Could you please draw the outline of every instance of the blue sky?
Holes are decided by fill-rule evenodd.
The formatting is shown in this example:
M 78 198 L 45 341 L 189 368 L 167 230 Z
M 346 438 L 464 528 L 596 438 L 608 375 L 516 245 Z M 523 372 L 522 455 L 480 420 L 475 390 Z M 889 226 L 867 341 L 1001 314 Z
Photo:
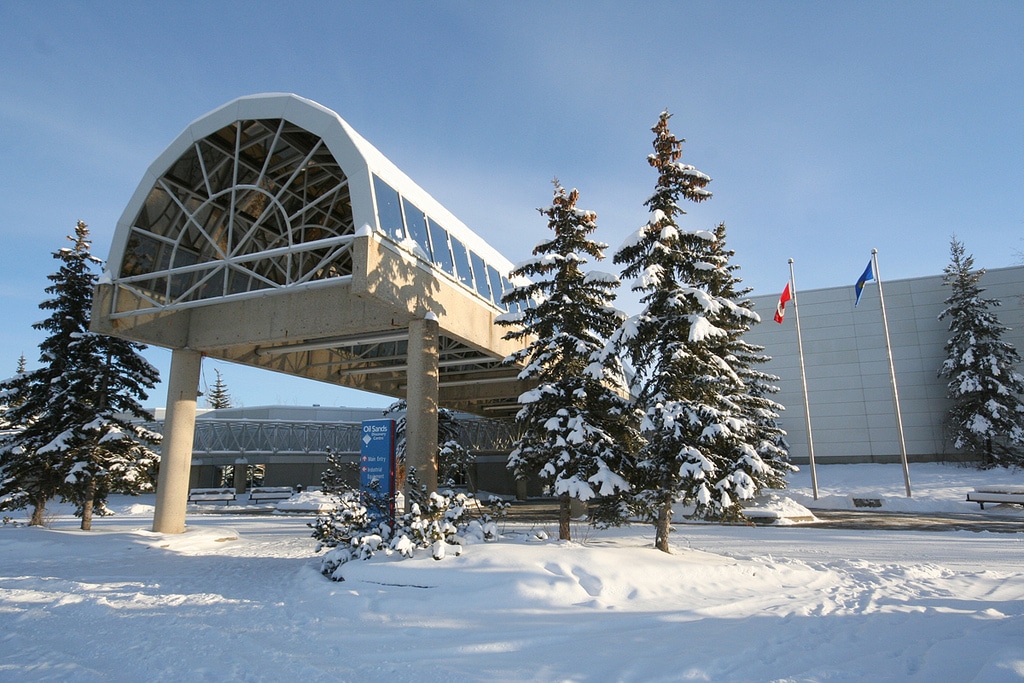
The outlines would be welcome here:
M 948 261 L 949 237 L 955 232 L 981 267 L 996 268 L 1024 263 L 1024 4 L 1018 0 L 965 2 L 374 2 L 43 2 L 8 0 L 0 4 L 0 229 L 3 240 L 0 286 L 5 322 L 0 328 L 0 375 L 9 375 L 22 352 L 35 368 L 41 336 L 30 324 L 45 317 L 38 307 L 56 263 L 51 257 L 80 218 L 91 226 L 95 254 L 105 259 L 117 220 L 150 163 L 192 120 L 238 96 L 260 92 L 294 92 L 335 110 L 406 173 L 514 262 L 523 259 L 548 230 L 536 209 L 550 203 L 553 177 L 581 192 L 580 206 L 598 212 L 598 237 L 615 248 L 647 218 L 643 204 L 656 180 L 646 161 L 659 112 L 669 109 L 673 133 L 686 139 L 683 159 L 711 176 L 714 199 L 689 209 L 685 227 L 711 227 L 724 220 L 744 280 L 759 294 L 778 294 L 788 278 L 787 258 L 794 258 L 799 289 L 853 285 L 876 247 L 884 280 L 939 274 Z M 209 384 L 218 367 L 241 404 L 386 405 L 387 399 L 209 361 L 203 371 Z M 146 355 L 165 375 L 170 352 L 152 348 Z M 164 405 L 164 387 L 157 388 L 147 405 Z

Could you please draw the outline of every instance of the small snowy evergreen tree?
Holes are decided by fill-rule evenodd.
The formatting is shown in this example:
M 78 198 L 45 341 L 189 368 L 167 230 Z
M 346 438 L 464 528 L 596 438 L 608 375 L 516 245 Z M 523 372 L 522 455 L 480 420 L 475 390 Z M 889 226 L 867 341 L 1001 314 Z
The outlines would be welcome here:
M 326 455 L 328 464 L 321 475 L 321 492 L 327 495 L 339 495 L 354 489 L 359 479 L 359 465 L 355 462 L 348 462 L 342 459 L 341 455 L 337 453 L 331 448 L 327 446 Z
M 7 430 L 16 429 L 17 425 L 10 423 L 7 417 L 7 411 L 11 405 L 20 401 L 15 397 L 9 397 L 6 391 L 0 390 L 0 430 Z M 27 367 L 27 361 L 23 353 L 17 361 L 16 370 L 14 377 L 25 374 Z
M 463 488 L 471 491 L 474 487 L 471 469 L 477 457 L 464 447 L 458 439 L 450 439 L 439 444 L 437 461 L 438 465 L 438 478 L 439 486 L 449 489 Z
M 49 379 L 44 369 L 27 373 L 21 363 L 16 374 L 0 383 L 0 403 L 4 404 L 4 431 L 0 436 L 0 510 L 12 510 L 30 506 L 32 510 L 29 524 L 35 526 L 43 525 L 45 509 L 48 502 L 59 495 L 64 476 L 52 454 L 37 454 L 37 447 L 43 444 L 39 430 L 34 428 L 38 421 L 38 413 L 45 409 L 47 396 L 42 390 Z
M 208 388 L 206 402 L 208 407 L 212 409 L 221 409 L 233 407 L 230 394 L 219 370 L 215 368 L 215 382 L 212 388 Z M 236 466 L 242 466 L 246 468 L 246 482 L 253 482 L 258 480 L 260 476 L 258 470 L 261 466 L 253 465 L 226 465 L 220 471 L 220 485 L 226 487 L 234 486 L 235 470 Z
M 457 414 L 450 409 L 438 408 L 438 445 L 437 462 L 439 487 L 455 488 L 464 482 L 469 487 L 471 476 L 471 469 L 477 457 L 461 444 L 461 430 Z M 405 434 L 407 402 L 400 399 L 384 409 L 383 414 L 397 417 L 395 429 L 395 444 L 397 467 L 399 473 L 406 472 L 405 460 L 406 444 Z M 409 503 L 426 501 L 425 492 L 417 485 L 403 487 Z
M 62 263 L 57 273 L 48 276 L 53 284 L 44 291 L 54 296 L 39 305 L 52 314 L 34 327 L 51 333 L 40 345 L 40 369 L 15 376 L 0 386 L 12 406 L 7 417 L 18 428 L 0 442 L 0 494 L 7 505 L 33 505 L 32 524 L 41 524 L 46 502 L 58 495 L 77 504 L 83 529 L 89 529 L 94 508 L 102 512 L 109 492 L 137 493 L 151 488 L 151 475 L 158 457 L 145 444 L 160 439 L 133 421 L 153 419 L 138 403 L 155 384 L 158 372 L 138 354 L 142 345 L 92 333 L 88 329 L 95 276 L 91 268 L 100 261 L 90 253 L 87 225 L 79 220 L 70 248 L 59 249 L 52 255 Z
M 703 202 L 712 195 L 706 188 L 710 178 L 692 166 L 680 162 L 682 141 L 668 130 L 669 113 L 663 111 L 655 128 L 654 152 L 647 159 L 659 174 L 655 193 L 646 201 L 651 217 L 618 251 L 614 260 L 623 265 L 622 278 L 634 280 L 633 289 L 641 294 L 642 312 L 626 321 L 611 341 L 620 346 L 636 372 L 634 392 L 644 416 L 642 432 L 646 440 L 639 456 L 637 502 L 655 520 L 657 548 L 667 552 L 673 505 L 678 498 L 695 504 L 695 517 L 725 520 L 739 516 L 740 502 L 753 496 L 759 486 L 751 475 L 764 465 L 757 452 L 758 440 L 744 380 L 732 363 L 736 361 L 733 347 L 744 330 L 758 319 L 751 309 L 734 301 L 727 254 L 713 231 L 683 229 L 678 221 L 684 213 L 679 201 Z
M 438 408 L 438 453 L 437 457 L 438 479 L 439 486 L 447 489 L 462 488 L 473 491 L 472 470 L 476 457 L 462 443 L 461 425 L 458 416 L 454 411 L 443 408 Z
M 571 498 L 585 503 L 596 497 L 616 497 L 628 490 L 628 450 L 631 440 L 628 403 L 621 364 L 615 355 L 604 353 L 608 337 L 625 317 L 612 306 L 619 279 L 609 274 L 581 269 L 590 259 L 603 259 L 606 245 L 588 238 L 596 228 L 596 214 L 577 208 L 578 190 L 567 192 L 556 180 L 553 204 L 542 211 L 554 236 L 541 241 L 532 251 L 535 257 L 517 265 L 510 276 L 532 280 L 515 287 L 503 299 L 519 310 L 499 317 L 496 323 L 511 328 L 504 338 L 527 343 L 525 347 L 506 360 L 525 364 L 518 378 L 538 383 L 536 388 L 520 396 L 517 420 L 524 425 L 523 433 L 509 457 L 509 466 L 520 477 L 538 474 L 560 500 L 559 539 L 570 540 Z
M 1021 360 L 1015 348 L 1000 338 L 1008 330 L 989 309 L 1002 303 L 998 300 L 983 298 L 979 283 L 986 270 L 974 270 L 974 256 L 966 254 L 964 245 L 954 236 L 951 241 L 951 260 L 945 269 L 943 283 L 952 289 L 938 320 L 948 319 L 952 335 L 945 346 L 947 357 L 938 374 L 948 379 L 948 396 L 952 403 L 946 420 L 955 448 L 967 450 L 980 458 L 982 467 L 1024 465 L 1024 406 L 1020 399 L 1024 392 L 1024 378 L 1015 368 Z
M 209 408 L 214 409 L 221 409 L 233 407 L 230 394 L 219 370 L 215 368 L 215 382 L 207 397 L 207 403 Z

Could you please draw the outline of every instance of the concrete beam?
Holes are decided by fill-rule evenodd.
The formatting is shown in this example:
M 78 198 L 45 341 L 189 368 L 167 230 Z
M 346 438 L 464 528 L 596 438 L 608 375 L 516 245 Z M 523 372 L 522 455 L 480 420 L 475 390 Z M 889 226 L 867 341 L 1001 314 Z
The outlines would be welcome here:
M 117 310 L 112 309 L 114 288 L 112 284 L 99 284 L 94 291 L 90 328 L 94 332 L 119 337 L 166 348 L 181 348 L 187 345 L 190 310 L 158 311 L 120 318 L 111 318 L 112 314 L 138 310 L 146 310 L 147 307 L 140 298 L 123 289 L 118 293 Z
M 378 302 L 384 309 L 403 312 L 409 320 L 420 318 L 431 312 L 436 316 L 442 333 L 471 347 L 502 358 L 518 350 L 518 343 L 504 340 L 505 331 L 493 323 L 498 311 L 482 301 L 460 284 L 439 273 L 428 268 L 412 256 L 383 243 L 379 238 L 367 238 L 354 241 L 354 259 L 360 258 L 364 247 L 367 271 L 365 275 L 354 269 L 352 290 L 354 295 L 370 297 Z

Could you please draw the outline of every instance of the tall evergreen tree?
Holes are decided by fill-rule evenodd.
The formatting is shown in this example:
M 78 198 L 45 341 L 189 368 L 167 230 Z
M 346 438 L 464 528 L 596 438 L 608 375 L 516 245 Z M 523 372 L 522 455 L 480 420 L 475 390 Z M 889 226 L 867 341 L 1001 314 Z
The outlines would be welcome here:
M 54 297 L 41 303 L 40 308 L 53 313 L 34 327 L 51 333 L 40 345 L 40 369 L 14 376 L 0 385 L 12 407 L 7 418 L 19 428 L 0 442 L 0 494 L 9 506 L 33 505 L 32 524 L 41 524 L 46 503 L 58 495 L 77 504 L 84 529 L 90 529 L 93 509 L 104 510 L 106 497 L 112 491 L 136 493 L 151 486 L 150 475 L 158 457 L 144 444 L 160 438 L 131 421 L 153 419 L 138 403 L 155 384 L 158 372 L 138 354 L 142 345 L 92 333 L 88 328 L 95 275 L 91 268 L 100 261 L 91 255 L 87 225 L 79 220 L 70 248 L 60 249 L 52 255 L 62 263 L 57 273 L 48 276 L 52 283 L 45 291 Z
M 208 407 L 214 409 L 232 408 L 232 402 L 230 394 L 219 370 L 215 368 L 214 370 L 216 379 L 213 387 L 210 391 L 207 400 Z
M 749 295 L 752 289 L 742 286 L 742 280 L 737 273 L 740 267 L 731 261 L 736 252 L 726 247 L 726 225 L 722 223 L 715 228 L 716 243 L 714 250 L 723 264 L 711 275 L 709 293 L 731 300 L 739 309 L 745 309 L 748 313 L 723 318 L 721 324 L 728 334 L 720 338 L 723 344 L 718 353 L 736 373 L 741 381 L 740 393 L 726 398 L 734 403 L 734 408 L 748 420 L 748 431 L 743 436 L 744 447 L 748 444 L 753 447 L 753 454 L 743 450 L 723 453 L 727 462 L 732 464 L 727 478 L 736 490 L 733 499 L 742 490 L 753 488 L 755 494 L 766 488 L 785 488 L 785 474 L 796 470 L 789 461 L 788 450 L 784 437 L 785 433 L 778 424 L 779 414 L 785 407 L 769 398 L 781 390 L 776 384 L 780 377 L 762 371 L 758 367 L 771 360 L 764 352 L 764 347 L 747 342 L 744 337 L 753 324 L 760 324 L 760 316 L 753 311 Z M 740 495 L 741 500 L 750 495 Z
M 983 467 L 1024 465 L 1024 405 L 1019 398 L 1024 394 L 1024 378 L 1015 368 L 1021 359 L 1012 344 L 1002 341 L 1001 336 L 1008 330 L 989 309 L 1002 304 L 999 300 L 981 297 L 984 291 L 979 284 L 985 269 L 974 270 L 974 256 L 966 254 L 964 245 L 954 236 L 951 241 L 950 262 L 944 270 L 943 283 L 952 289 L 938 320 L 948 319 L 951 336 L 945 346 L 947 357 L 938 374 L 948 379 L 948 396 L 952 403 L 946 421 L 955 446 L 980 456 Z
M 503 298 L 519 311 L 499 317 L 496 323 L 511 328 L 504 338 L 527 343 L 525 347 L 506 360 L 526 364 L 518 378 L 538 383 L 536 388 L 520 396 L 518 419 L 526 428 L 509 457 L 509 465 L 518 476 L 539 475 L 560 499 L 559 538 L 570 540 L 571 499 L 587 502 L 597 496 L 615 497 L 628 490 L 629 408 L 621 365 L 615 355 L 603 353 L 608 339 L 624 317 L 612 305 L 619 279 L 605 273 L 583 271 L 590 258 L 602 260 L 607 246 L 588 237 L 596 228 L 596 213 L 577 208 L 578 190 L 567 192 L 556 180 L 553 204 L 542 211 L 554 236 L 541 241 L 532 251 L 535 257 L 517 265 L 510 276 L 531 281 L 516 287 Z
M 78 222 L 75 237 L 69 237 L 74 247 L 60 249 L 52 255 L 61 262 L 59 271 L 47 277 L 53 283 L 44 290 L 55 297 L 40 304 L 40 309 L 53 311 L 48 318 L 32 326 L 36 329 L 45 330 L 50 334 L 40 345 L 40 368 L 31 372 L 18 374 L 4 382 L 2 386 L 12 407 L 8 412 L 8 420 L 19 428 L 0 445 L 0 465 L 3 469 L 2 494 L 13 508 L 27 503 L 33 507 L 30 524 L 42 524 L 46 503 L 61 494 L 69 468 L 53 438 L 64 434 L 78 408 L 75 404 L 76 367 L 81 363 L 75 354 L 83 348 L 78 341 L 88 334 L 88 312 L 94 278 L 90 267 L 99 260 L 90 255 L 85 223 Z
M 139 354 L 145 347 L 137 343 L 114 337 L 90 333 L 81 342 L 89 347 L 82 359 L 93 364 L 83 374 L 91 378 L 91 383 L 83 385 L 82 409 L 75 424 L 68 430 L 69 444 L 66 455 L 72 462 L 65 497 L 75 503 L 82 518 L 81 529 L 90 530 L 93 513 L 107 514 L 106 501 L 109 493 L 141 494 L 152 490 L 159 457 L 150 447 L 160 441 L 161 436 L 145 428 L 141 423 L 153 420 L 152 414 L 140 405 L 158 381 L 158 371 Z
M 749 474 L 760 466 L 749 408 L 739 399 L 748 395 L 742 378 L 730 361 L 734 361 L 733 341 L 756 317 L 750 309 L 733 301 L 727 255 L 713 231 L 684 229 L 680 224 L 682 200 L 701 202 L 710 198 L 709 177 L 692 166 L 680 162 L 682 140 L 675 137 L 668 128 L 669 112 L 663 112 L 654 128 L 654 152 L 647 159 L 659 174 L 655 192 L 646 202 L 651 218 L 619 249 L 614 261 L 623 265 L 622 278 L 634 280 L 633 289 L 641 294 L 642 312 L 628 320 L 614 337 L 636 372 L 634 391 L 644 416 L 643 433 L 647 440 L 639 455 L 637 501 L 655 521 L 657 548 L 668 553 L 673 503 L 679 498 L 695 504 L 695 516 L 703 518 L 733 518 L 739 515 L 740 501 L 752 496 L 758 487 Z

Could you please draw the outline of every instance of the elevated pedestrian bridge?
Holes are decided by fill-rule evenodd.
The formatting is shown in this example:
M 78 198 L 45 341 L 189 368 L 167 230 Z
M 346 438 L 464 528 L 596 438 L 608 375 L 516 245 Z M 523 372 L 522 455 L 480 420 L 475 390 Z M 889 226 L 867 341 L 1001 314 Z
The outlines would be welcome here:
M 252 464 L 265 464 L 306 459 L 312 456 L 324 456 L 328 453 L 355 454 L 360 452 L 361 423 L 327 423 L 289 422 L 273 420 L 197 420 L 193 450 L 193 463 L 200 461 L 205 465 L 231 465 L 243 459 Z
M 233 101 L 192 123 L 152 165 L 119 221 L 108 260 L 108 272 L 96 295 L 94 329 L 154 345 L 195 350 L 207 356 L 401 398 L 407 395 L 409 324 L 436 317 L 439 400 L 445 407 L 489 415 L 508 414 L 521 388 L 513 385 L 517 370 L 499 364 L 512 349 L 492 320 L 507 309 L 501 302 L 511 264 L 393 165 L 334 112 L 294 95 L 258 95 Z
M 117 223 L 104 277 L 94 293 L 93 330 L 172 350 L 167 406 L 168 414 L 154 530 L 168 532 L 183 531 L 201 357 L 206 356 L 408 400 L 407 456 L 428 488 L 435 489 L 436 405 L 483 415 L 506 416 L 516 409 L 516 397 L 528 388 L 516 379 L 519 369 L 500 362 L 516 349 L 493 320 L 507 309 L 500 303 L 512 265 L 394 165 L 330 109 L 292 94 L 269 94 L 239 98 L 196 120 L 153 162 Z
M 200 419 L 196 421 L 192 455 L 194 464 L 221 466 L 235 465 L 241 458 L 249 464 L 291 464 L 323 461 L 329 451 L 343 455 L 357 455 L 360 451 L 361 422 L 305 421 L 245 418 L 241 419 Z M 459 442 L 473 453 L 509 452 L 517 436 L 515 423 L 503 420 L 479 420 L 465 419 L 460 421 Z M 162 420 L 145 424 L 147 428 L 160 433 L 166 428 Z

